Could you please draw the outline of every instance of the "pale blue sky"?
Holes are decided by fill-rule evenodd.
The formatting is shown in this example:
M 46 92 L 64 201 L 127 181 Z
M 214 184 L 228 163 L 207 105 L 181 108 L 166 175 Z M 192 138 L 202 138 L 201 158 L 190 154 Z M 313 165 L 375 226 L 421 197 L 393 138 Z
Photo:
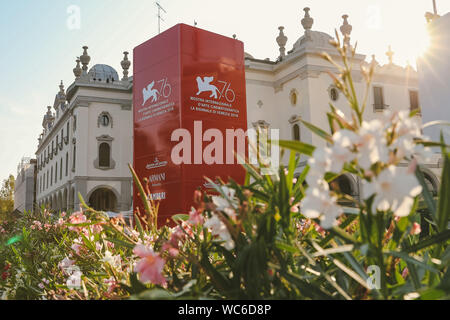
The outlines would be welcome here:
M 3 4 L 0 13 L 0 50 L 1 54 L 0 99 L 0 180 L 12 173 L 16 176 L 16 168 L 22 156 L 33 156 L 37 146 L 37 138 L 42 130 L 41 123 L 47 105 L 52 105 L 60 80 L 68 86 L 74 79 L 72 70 L 75 65 L 75 58 L 81 54 L 83 45 L 88 45 L 92 65 L 98 63 L 109 64 L 121 72 L 120 64 L 123 50 L 132 51 L 134 47 L 157 34 L 158 28 L 156 7 L 153 0 L 134 0 L 130 1 L 110 0 L 14 0 Z M 253 0 L 160 0 L 168 13 L 164 15 L 163 30 L 181 22 L 191 24 L 196 20 L 199 27 L 228 36 L 235 34 L 245 43 L 245 50 L 258 58 L 277 58 L 278 50 L 275 40 L 280 25 L 286 26 L 285 32 L 289 39 L 287 46 L 290 51 L 294 42 L 304 33 L 300 22 L 303 16 L 303 7 L 309 6 L 315 22 L 313 28 L 333 35 L 342 22 L 341 16 L 345 13 L 350 15 L 349 21 L 353 26 L 352 40 L 358 40 L 360 53 L 370 55 L 374 52 L 381 63 L 386 61 L 385 53 L 388 45 L 392 44 L 395 54 L 394 60 L 404 66 L 408 60 L 415 66 L 415 59 L 425 45 L 425 11 L 432 11 L 432 0 L 279 0 L 275 1 Z M 67 10 L 73 4 L 81 9 L 81 29 L 71 30 L 67 26 L 68 15 Z M 437 0 L 439 13 L 450 12 L 450 0 Z

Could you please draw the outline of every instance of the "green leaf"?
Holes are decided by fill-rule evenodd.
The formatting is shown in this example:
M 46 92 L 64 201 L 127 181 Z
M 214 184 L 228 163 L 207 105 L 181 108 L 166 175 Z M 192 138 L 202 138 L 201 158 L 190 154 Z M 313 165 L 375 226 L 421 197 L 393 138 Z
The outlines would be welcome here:
M 448 154 L 444 158 L 444 166 L 442 174 L 442 181 L 440 190 L 439 195 L 437 214 L 437 223 L 439 231 L 443 231 L 447 229 L 450 215 L 450 158 Z
M 395 256 L 395 257 L 403 259 L 405 262 L 409 262 L 414 264 L 422 268 L 434 273 L 439 273 L 439 271 L 435 268 L 427 264 L 423 261 L 418 260 L 418 259 L 408 255 L 408 254 L 404 252 L 392 251 L 387 251 L 382 253 L 385 255 L 390 256 Z
M 279 140 L 279 146 L 299 153 L 304 154 L 308 156 L 312 156 L 315 149 L 315 147 L 311 145 L 301 142 L 297 141 Z
M 436 219 L 436 204 L 430 191 L 428 187 L 421 169 L 419 165 L 418 165 L 415 172 L 417 178 L 422 187 L 422 192 L 423 196 L 428 208 L 430 211 L 434 219 Z
M 294 174 L 297 162 L 296 159 L 296 153 L 291 151 L 290 156 L 289 164 L 288 169 L 288 174 L 286 178 L 287 187 L 289 192 L 289 195 L 292 195 L 293 182 Z
M 140 233 L 140 237 L 143 241 L 144 237 L 144 233 L 142 225 L 139 218 L 136 214 L 134 214 L 134 218 L 136 225 L 137 228 L 139 233 Z
M 120 239 L 110 238 L 105 239 L 116 244 L 120 246 L 125 247 L 130 249 L 134 249 L 135 245 L 129 242 Z
M 131 296 L 129 300 L 170 300 L 175 299 L 175 296 L 171 293 L 163 289 L 153 289 L 151 290 L 147 290 L 140 293 L 136 295 Z
M 332 136 L 328 133 L 314 125 L 306 121 L 302 120 L 300 121 L 309 129 L 314 133 L 320 137 L 326 140 L 327 142 L 332 143 Z
M 185 214 L 177 214 L 173 216 L 172 215 L 172 220 L 177 221 L 185 221 L 189 220 L 189 215 Z
M 408 253 L 412 253 L 436 244 L 441 244 L 449 240 L 450 238 L 450 230 L 445 230 L 445 231 L 435 235 L 426 238 L 422 240 L 418 243 L 412 246 L 404 248 L 404 252 Z
M 289 245 L 285 243 L 280 242 L 276 242 L 276 247 L 281 250 L 282 250 L 295 254 L 299 252 L 299 250 L 295 247 Z

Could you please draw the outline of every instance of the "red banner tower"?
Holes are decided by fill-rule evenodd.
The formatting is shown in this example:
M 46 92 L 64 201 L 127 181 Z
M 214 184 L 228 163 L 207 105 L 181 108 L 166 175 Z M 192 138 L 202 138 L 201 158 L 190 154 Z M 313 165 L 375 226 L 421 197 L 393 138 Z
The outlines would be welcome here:
M 161 201 L 159 216 L 159 224 L 163 224 L 175 214 L 188 213 L 193 203 L 193 193 L 199 187 L 206 191 L 209 186 L 203 178 L 205 175 L 214 181 L 217 176 L 226 181 L 230 177 L 242 184 L 246 173 L 234 158 L 234 164 L 227 164 L 227 158 L 236 151 L 239 142 L 234 138 L 234 149 L 227 148 L 227 129 L 247 131 L 244 51 L 242 42 L 190 26 L 179 24 L 142 44 L 134 49 L 134 95 L 133 99 L 134 117 L 134 167 L 140 179 L 149 178 L 152 198 Z M 216 137 L 219 132 L 222 136 L 222 148 L 211 151 L 211 143 L 220 143 Z M 142 211 L 142 204 L 134 187 L 134 208 L 139 207 Z M 175 146 L 179 151 L 181 142 L 191 148 L 184 148 L 182 152 L 175 152 L 176 160 L 172 156 Z M 186 129 L 178 133 L 176 141 L 170 141 L 176 129 Z M 191 160 L 177 165 L 178 157 Z M 180 137 L 185 133 L 190 133 L 189 140 Z M 213 163 L 207 158 L 208 154 L 213 155 Z

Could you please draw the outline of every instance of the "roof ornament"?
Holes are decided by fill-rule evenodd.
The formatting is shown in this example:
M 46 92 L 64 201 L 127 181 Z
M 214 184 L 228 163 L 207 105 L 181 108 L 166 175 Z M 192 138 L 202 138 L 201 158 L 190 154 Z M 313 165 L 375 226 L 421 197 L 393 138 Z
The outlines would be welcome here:
M 344 21 L 343 20 L 343 24 L 340 28 L 340 30 L 342 34 L 344 37 L 344 44 L 346 44 L 349 48 L 350 46 L 350 36 L 353 28 L 351 24 L 349 24 L 348 20 L 349 16 L 346 14 L 345 13 L 342 17 Z
M 83 66 L 82 67 L 82 76 L 86 76 L 87 78 L 88 72 L 87 74 L 88 69 L 88 65 L 91 59 L 91 57 L 89 56 L 87 51 L 88 47 L 89 46 L 83 46 L 83 55 L 80 56 L 80 60 Z
M 276 39 L 277 43 L 279 46 L 280 55 L 279 58 L 281 59 L 285 57 L 286 53 L 286 49 L 285 47 L 288 39 L 284 33 L 284 28 L 285 27 L 281 26 L 278 28 L 280 32 L 277 38 Z
M 304 10 L 305 14 L 304 18 L 301 21 L 302 25 L 305 30 L 305 36 L 307 39 L 308 40 L 312 40 L 311 36 L 310 35 L 310 31 L 313 25 L 314 21 L 314 19 L 310 16 L 309 11 L 310 13 L 310 8 L 308 7 L 306 7 L 302 10 Z
M 62 95 L 65 95 L 63 80 L 61 80 L 61 82 L 59 86 L 60 90 L 60 92 L 58 92 Z
M 372 64 L 375 66 L 378 66 L 379 64 L 377 60 L 376 59 L 376 55 L 374 54 L 372 54 L 372 58 L 371 63 Z
M 128 81 L 129 78 L 128 77 L 129 71 L 128 71 L 131 65 L 131 61 L 128 58 L 129 52 L 126 51 L 122 54 L 124 54 L 124 57 L 122 61 L 121 60 L 121 65 L 123 69 L 123 76 L 122 81 Z
M 82 74 L 82 70 L 80 64 L 80 59 L 81 58 L 77 57 L 76 62 L 77 63 L 75 68 L 73 70 L 74 76 L 75 74 L 76 79 L 79 79 Z
M 389 45 L 389 48 L 387 52 L 386 51 L 386 56 L 387 56 L 389 60 L 389 64 L 392 65 L 393 63 L 393 57 L 395 53 L 392 50 L 391 45 Z

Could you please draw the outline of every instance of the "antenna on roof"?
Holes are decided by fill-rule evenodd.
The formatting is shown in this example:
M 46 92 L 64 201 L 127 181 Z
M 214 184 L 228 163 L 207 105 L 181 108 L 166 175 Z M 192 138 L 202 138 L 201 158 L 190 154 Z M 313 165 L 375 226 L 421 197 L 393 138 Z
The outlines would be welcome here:
M 439 14 L 437 13 L 437 9 L 436 0 L 433 0 L 433 5 L 434 15 L 435 15 Z
M 161 31 L 161 21 L 166 21 L 162 18 L 161 14 L 161 11 L 164 11 L 162 12 L 167 13 L 165 9 L 158 3 L 160 2 L 156 2 L 156 6 L 158 7 L 158 32 L 160 35 Z

